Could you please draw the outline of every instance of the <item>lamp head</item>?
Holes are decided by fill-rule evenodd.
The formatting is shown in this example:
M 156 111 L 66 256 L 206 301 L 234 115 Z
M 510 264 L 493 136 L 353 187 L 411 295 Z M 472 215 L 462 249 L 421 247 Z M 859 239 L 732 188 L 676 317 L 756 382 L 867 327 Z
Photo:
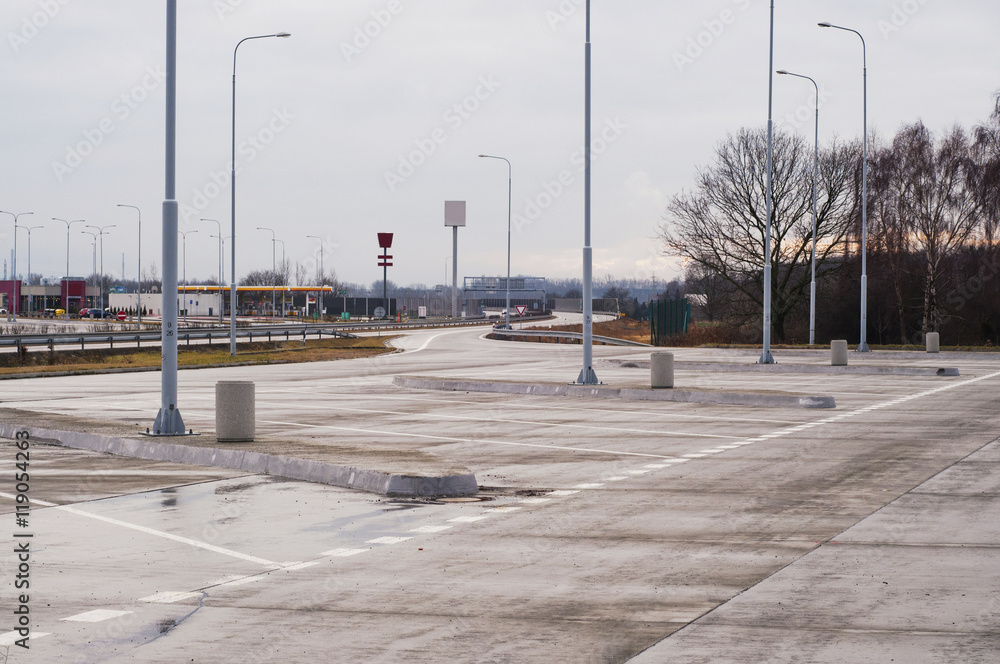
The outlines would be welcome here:
M 275 37 L 282 38 L 287 38 L 291 36 L 291 34 L 287 32 L 280 32 L 275 35 Z
M 788 71 L 784 70 L 777 70 L 776 73 L 780 75 L 788 75 L 789 73 Z
M 818 23 L 819 28 L 820 27 L 829 28 L 833 27 L 832 23 L 826 22 L 822 22 Z

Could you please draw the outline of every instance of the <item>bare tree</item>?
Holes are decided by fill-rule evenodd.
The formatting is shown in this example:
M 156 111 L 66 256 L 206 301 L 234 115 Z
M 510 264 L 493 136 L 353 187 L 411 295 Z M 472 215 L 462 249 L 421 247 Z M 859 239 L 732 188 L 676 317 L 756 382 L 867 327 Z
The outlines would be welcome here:
M 741 296 L 746 305 L 732 309 L 757 318 L 763 303 L 764 238 L 766 230 L 766 132 L 746 129 L 728 137 L 717 148 L 713 165 L 699 170 L 695 190 L 674 196 L 658 234 L 668 255 L 680 257 L 699 267 L 703 275 L 716 275 L 732 287 L 734 295 Z M 787 317 L 808 297 L 812 240 L 812 150 L 801 137 L 778 132 L 774 138 L 773 160 L 772 263 L 772 319 L 776 338 L 784 340 Z M 857 146 L 834 143 L 820 153 L 817 271 L 829 274 L 840 269 L 844 242 L 852 223 L 851 208 L 857 203 L 851 182 L 859 159 Z
M 978 174 L 976 185 L 977 198 L 982 214 L 982 219 L 980 239 L 987 249 L 991 259 L 996 261 L 997 250 L 1000 245 L 1000 92 L 995 96 L 995 105 L 989 121 L 975 128 L 974 133 L 973 155 L 977 165 Z
M 977 226 L 979 207 L 976 200 L 975 171 L 970 140 L 965 131 L 957 127 L 935 144 L 932 134 L 921 122 L 902 128 L 894 142 L 894 150 L 898 153 L 899 165 L 898 175 L 905 183 L 899 187 L 902 196 L 898 204 L 902 213 L 909 217 L 913 225 L 914 250 L 921 256 L 924 267 L 924 291 L 923 332 L 938 331 L 943 318 L 938 296 L 945 271 L 944 267 L 969 240 Z

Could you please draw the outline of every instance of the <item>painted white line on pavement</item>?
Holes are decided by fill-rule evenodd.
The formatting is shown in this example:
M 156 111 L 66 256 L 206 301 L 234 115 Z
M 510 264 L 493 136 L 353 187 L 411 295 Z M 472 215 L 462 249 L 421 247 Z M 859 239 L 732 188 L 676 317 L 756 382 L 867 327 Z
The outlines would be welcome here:
M 96 623 L 130 614 L 134 612 L 130 611 L 121 611 L 115 610 L 99 609 L 60 619 L 61 621 L 84 622 Z
M 140 598 L 136 601 L 150 603 L 168 604 L 189 599 L 202 597 L 201 593 L 195 592 L 169 591 L 163 591 L 146 597 Z
M 345 548 L 339 548 L 324 552 L 319 555 L 333 557 L 348 557 L 364 553 L 371 549 Z
M 23 638 L 17 631 L 14 631 L 0 634 L 0 647 L 7 647 L 12 646 L 19 640 Z M 52 633 L 36 632 L 32 632 L 29 638 L 33 640 L 39 638 L 50 635 Z
M 413 537 L 400 537 L 387 536 L 365 541 L 367 544 L 386 545 L 396 544 L 413 539 Z
M 433 526 L 429 525 L 409 530 L 408 532 L 417 533 L 436 533 L 445 531 L 454 528 L 451 526 Z
M 63 506 L 55 508 L 75 515 L 85 517 L 126 528 L 147 534 L 192 546 L 249 562 L 273 568 L 280 568 L 284 566 L 276 562 L 234 551 L 188 538 L 103 516 L 90 513 L 68 506 Z
M 488 518 L 489 516 L 482 515 L 478 516 L 465 516 L 453 518 L 448 520 L 448 522 L 455 523 L 471 523 L 480 521 Z

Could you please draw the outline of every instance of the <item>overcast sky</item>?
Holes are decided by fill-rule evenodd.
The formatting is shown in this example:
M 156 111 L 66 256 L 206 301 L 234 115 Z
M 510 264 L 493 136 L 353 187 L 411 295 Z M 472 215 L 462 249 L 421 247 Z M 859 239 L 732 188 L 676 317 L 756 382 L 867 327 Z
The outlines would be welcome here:
M 319 242 L 308 235 L 324 237 L 325 261 L 344 280 L 366 284 L 381 278 L 376 232 L 395 232 L 389 278 L 401 284 L 442 282 L 452 234 L 443 224 L 444 200 L 468 200 L 468 226 L 459 232 L 459 276 L 500 275 L 506 272 L 507 166 L 501 161 L 478 159 L 480 152 L 503 156 L 513 163 L 513 274 L 578 278 L 583 238 L 583 147 L 584 7 L 577 0 L 179 0 L 178 194 L 187 241 L 187 277 L 208 278 L 219 272 L 216 226 L 198 219 L 217 218 L 229 236 L 229 174 L 232 50 L 242 37 L 288 31 L 292 38 L 248 41 L 239 50 L 238 88 L 237 273 L 271 267 L 271 234 L 255 228 L 274 227 L 290 261 L 317 261 Z M 148 0 L 2 0 L 0 210 L 36 212 L 20 224 L 45 226 L 32 234 L 32 271 L 56 278 L 65 272 L 66 226 L 51 217 L 115 226 L 104 239 L 104 271 L 120 275 L 123 251 L 127 278 L 136 273 L 136 213 L 118 202 L 142 208 L 142 261 L 160 266 L 163 177 L 165 2 Z M 767 124 L 769 2 L 765 0 L 594 0 L 592 21 L 595 155 L 593 233 L 595 276 L 676 277 L 679 266 L 661 256 L 654 236 L 669 198 L 688 186 L 728 131 Z M 857 35 L 815 26 L 822 20 L 859 30 L 868 42 L 869 127 L 889 136 L 903 124 L 921 119 L 935 132 L 985 121 L 1000 82 L 996 42 L 1000 5 L 994 0 L 777 0 L 774 67 L 811 75 L 821 84 L 820 140 L 858 138 L 862 130 L 862 50 Z M 812 137 L 813 91 L 808 81 L 775 76 L 774 114 L 777 126 Z M 77 224 L 71 238 L 71 274 L 90 274 L 91 242 Z M 13 218 L 0 214 L 0 256 L 9 263 Z M 27 235 L 18 233 L 18 270 L 27 272 Z

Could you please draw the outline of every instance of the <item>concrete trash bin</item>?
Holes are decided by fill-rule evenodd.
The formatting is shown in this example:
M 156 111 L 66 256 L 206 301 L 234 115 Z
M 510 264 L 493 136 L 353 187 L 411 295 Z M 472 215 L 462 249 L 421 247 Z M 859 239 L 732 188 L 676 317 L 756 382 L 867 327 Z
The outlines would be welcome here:
M 651 353 L 651 389 L 657 389 L 674 388 L 674 356 L 672 352 L 659 351 Z
M 831 343 L 831 366 L 848 366 L 847 342 L 846 340 L 833 340 Z
M 255 384 L 251 381 L 219 381 L 216 385 L 216 433 L 218 442 L 253 442 L 255 433 Z
M 926 353 L 939 353 L 940 349 L 939 336 L 939 332 L 930 332 L 925 335 L 926 349 Z

